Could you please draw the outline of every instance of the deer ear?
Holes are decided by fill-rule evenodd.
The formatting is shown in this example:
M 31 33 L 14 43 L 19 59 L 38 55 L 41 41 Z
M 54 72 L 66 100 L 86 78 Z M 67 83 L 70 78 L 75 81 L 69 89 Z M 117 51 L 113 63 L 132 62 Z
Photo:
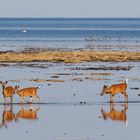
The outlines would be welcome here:
M 103 87 L 104 89 L 108 87 L 108 85 L 104 85 Z
M 1 84 L 3 82 L 1 81 L 0 81 Z
M 8 82 L 9 81 L 4 82 L 7 84 Z
M 17 85 L 14 87 L 17 89 L 20 87 Z

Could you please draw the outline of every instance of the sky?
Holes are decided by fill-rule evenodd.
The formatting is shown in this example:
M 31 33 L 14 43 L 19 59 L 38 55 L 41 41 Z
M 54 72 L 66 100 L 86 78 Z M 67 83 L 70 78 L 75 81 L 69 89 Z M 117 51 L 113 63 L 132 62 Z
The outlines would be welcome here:
M 60 17 L 71 18 L 77 17 L 82 18 L 90 18 L 111 17 L 140 17 L 140 0 L 0 0 L 0 17 L 33 17 L 58 18 Z

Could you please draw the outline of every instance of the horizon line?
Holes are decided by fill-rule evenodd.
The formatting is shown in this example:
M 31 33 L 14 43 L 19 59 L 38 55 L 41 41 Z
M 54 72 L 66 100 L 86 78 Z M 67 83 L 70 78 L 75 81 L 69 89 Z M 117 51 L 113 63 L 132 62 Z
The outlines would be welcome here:
M 15 18 L 20 19 L 21 18 L 26 19 L 24 18 L 29 19 L 30 18 L 35 19 L 39 18 L 46 19 L 136 19 L 140 18 L 140 17 L 0 17 L 1 18 L 6 18 L 4 19 L 8 18 L 12 18 L 10 19 Z

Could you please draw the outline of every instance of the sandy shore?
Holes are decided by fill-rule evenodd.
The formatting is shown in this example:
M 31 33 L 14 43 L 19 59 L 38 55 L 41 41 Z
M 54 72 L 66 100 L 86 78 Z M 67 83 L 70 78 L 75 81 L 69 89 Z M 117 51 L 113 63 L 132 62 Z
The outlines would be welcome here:
M 46 52 L 35 52 L 27 53 L 23 52 L 23 53 L 10 52 L 4 53 L 0 53 L 0 62 L 23 62 L 40 61 L 57 62 L 74 63 L 86 62 L 99 61 L 113 61 L 117 62 L 134 61 L 140 61 L 140 52 L 123 52 L 117 51 L 107 52 L 89 51 L 69 51 L 65 52 L 57 51 L 48 51 Z

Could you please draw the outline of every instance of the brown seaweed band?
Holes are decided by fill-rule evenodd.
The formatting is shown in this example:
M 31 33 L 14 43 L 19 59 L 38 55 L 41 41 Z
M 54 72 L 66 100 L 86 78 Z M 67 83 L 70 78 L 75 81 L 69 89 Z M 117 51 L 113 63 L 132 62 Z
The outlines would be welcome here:
M 5 53 L 1 52 L 0 55 L 0 62 L 29 62 L 40 61 L 57 62 L 74 63 L 86 62 L 99 61 L 112 61 L 117 62 L 134 61 L 140 61 L 140 52 L 127 52 L 115 51 L 109 52 L 101 51 L 103 52 L 93 51 L 69 51 L 65 52 L 61 51 L 49 51 L 45 52 L 39 52 L 23 53 L 9 52 Z

